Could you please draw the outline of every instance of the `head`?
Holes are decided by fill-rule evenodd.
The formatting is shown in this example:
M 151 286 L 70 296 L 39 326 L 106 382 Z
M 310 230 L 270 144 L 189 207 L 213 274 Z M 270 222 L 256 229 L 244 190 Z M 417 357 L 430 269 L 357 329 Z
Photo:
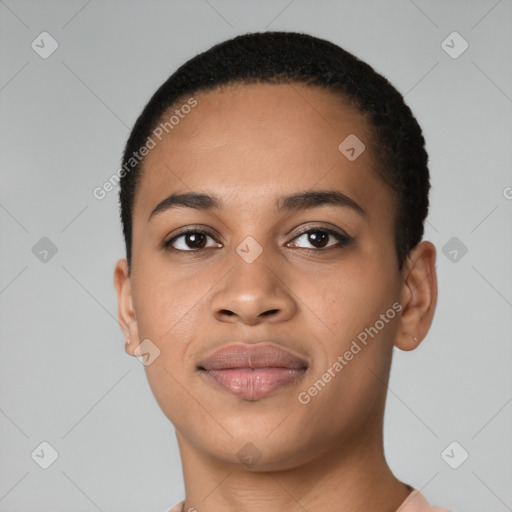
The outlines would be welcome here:
M 230 441 L 236 438 L 239 448 L 250 442 L 263 454 L 258 468 L 284 468 L 314 457 L 345 436 L 359 439 L 362 447 L 381 424 L 393 345 L 405 350 L 415 349 L 430 327 L 436 303 L 435 249 L 430 242 L 422 241 L 430 187 L 424 139 L 419 125 L 399 92 L 370 66 L 330 42 L 303 34 L 284 32 L 246 34 L 217 45 L 183 64 L 154 94 L 135 123 L 124 152 L 120 199 L 127 258 L 118 262 L 115 273 L 120 323 L 128 341 L 127 352 L 134 356 L 143 339 L 156 358 L 145 369 L 158 404 L 178 429 L 181 446 L 211 454 L 228 463 L 238 463 Z M 267 341 L 292 353 L 306 363 L 299 379 L 260 399 L 242 398 L 210 385 L 199 364 L 211 351 L 238 342 L 251 345 Z

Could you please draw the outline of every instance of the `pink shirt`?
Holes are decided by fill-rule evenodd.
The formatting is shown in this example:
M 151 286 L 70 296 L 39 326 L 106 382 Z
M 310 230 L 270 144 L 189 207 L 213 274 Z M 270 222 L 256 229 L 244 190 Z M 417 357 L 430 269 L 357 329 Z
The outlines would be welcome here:
M 431 506 L 423 495 L 417 489 L 413 489 L 413 490 L 402 504 L 397 510 L 396 512 L 451 512 L 450 510 L 436 506 Z M 180 502 L 174 507 L 164 512 L 181 512 L 181 508 L 184 502 Z M 187 510 L 184 512 L 188 512 Z

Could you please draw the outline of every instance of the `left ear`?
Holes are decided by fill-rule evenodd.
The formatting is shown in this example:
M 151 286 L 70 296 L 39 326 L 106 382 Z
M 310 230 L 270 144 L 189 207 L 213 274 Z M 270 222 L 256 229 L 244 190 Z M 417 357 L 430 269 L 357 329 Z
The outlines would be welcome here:
M 404 279 L 401 295 L 401 303 L 403 307 L 399 327 L 395 341 L 395 347 L 405 351 L 414 350 L 421 342 L 428 332 L 432 323 L 437 301 L 437 277 L 435 268 L 436 258 L 436 248 L 430 241 L 421 241 L 410 253 L 405 264 L 403 273 Z

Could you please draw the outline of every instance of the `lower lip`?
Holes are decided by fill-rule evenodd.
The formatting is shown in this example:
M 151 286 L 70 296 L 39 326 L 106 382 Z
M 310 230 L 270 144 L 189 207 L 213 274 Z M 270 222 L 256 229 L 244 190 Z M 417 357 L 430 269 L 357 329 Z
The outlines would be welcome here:
M 239 368 L 216 370 L 202 370 L 203 374 L 217 384 L 223 389 L 235 395 L 247 400 L 257 400 L 269 395 L 279 389 L 296 381 L 304 375 L 306 369 L 301 369 L 279 368 L 274 367 L 272 368 L 258 368 L 254 369 L 246 368 Z

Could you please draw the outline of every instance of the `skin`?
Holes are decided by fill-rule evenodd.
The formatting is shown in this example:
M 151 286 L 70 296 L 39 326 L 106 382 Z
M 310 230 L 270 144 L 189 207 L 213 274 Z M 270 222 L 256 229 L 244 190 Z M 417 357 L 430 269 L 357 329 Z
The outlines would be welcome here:
M 114 275 L 120 325 L 127 339 L 126 352 L 134 357 L 138 343 L 149 338 L 161 354 L 144 370 L 160 408 L 175 426 L 183 468 L 186 493 L 185 510 L 194 507 L 198 512 L 233 511 L 395 511 L 412 491 L 390 471 L 383 453 L 382 424 L 393 345 L 402 350 L 414 350 L 430 329 L 437 300 L 436 251 L 433 244 L 424 240 L 412 250 L 403 270 L 399 273 L 394 243 L 393 220 L 396 206 L 392 190 L 375 174 L 370 132 L 363 116 L 349 103 L 320 88 L 296 84 L 252 84 L 194 94 L 199 104 L 147 155 L 134 206 L 131 275 L 124 258 L 117 262 Z M 197 370 L 198 361 L 211 351 L 240 340 L 251 343 L 268 340 L 308 360 L 309 367 L 303 378 L 258 401 L 244 400 L 213 387 Z M 306 406 L 298 401 L 298 393 L 307 389 L 346 351 L 360 332 L 372 325 L 397 301 L 403 308 Z M 366 210 L 365 217 L 346 207 L 327 205 L 299 211 L 277 211 L 274 202 L 280 196 L 308 190 L 335 190 L 346 194 Z M 195 191 L 215 195 L 223 200 L 224 208 L 209 212 L 181 207 L 148 218 L 156 205 L 170 194 Z M 202 250 L 182 236 L 175 244 L 183 253 L 162 247 L 182 227 L 197 225 L 211 234 Z M 323 250 L 307 235 L 297 236 L 301 227 L 319 231 L 327 227 L 353 237 L 353 243 L 343 247 L 330 235 Z M 366 144 L 366 149 L 355 161 L 349 161 L 337 147 L 351 132 Z M 264 251 L 251 264 L 243 260 L 235 249 L 249 235 L 255 239 Z M 237 454 L 249 442 L 261 457 L 252 465 L 243 464 Z

